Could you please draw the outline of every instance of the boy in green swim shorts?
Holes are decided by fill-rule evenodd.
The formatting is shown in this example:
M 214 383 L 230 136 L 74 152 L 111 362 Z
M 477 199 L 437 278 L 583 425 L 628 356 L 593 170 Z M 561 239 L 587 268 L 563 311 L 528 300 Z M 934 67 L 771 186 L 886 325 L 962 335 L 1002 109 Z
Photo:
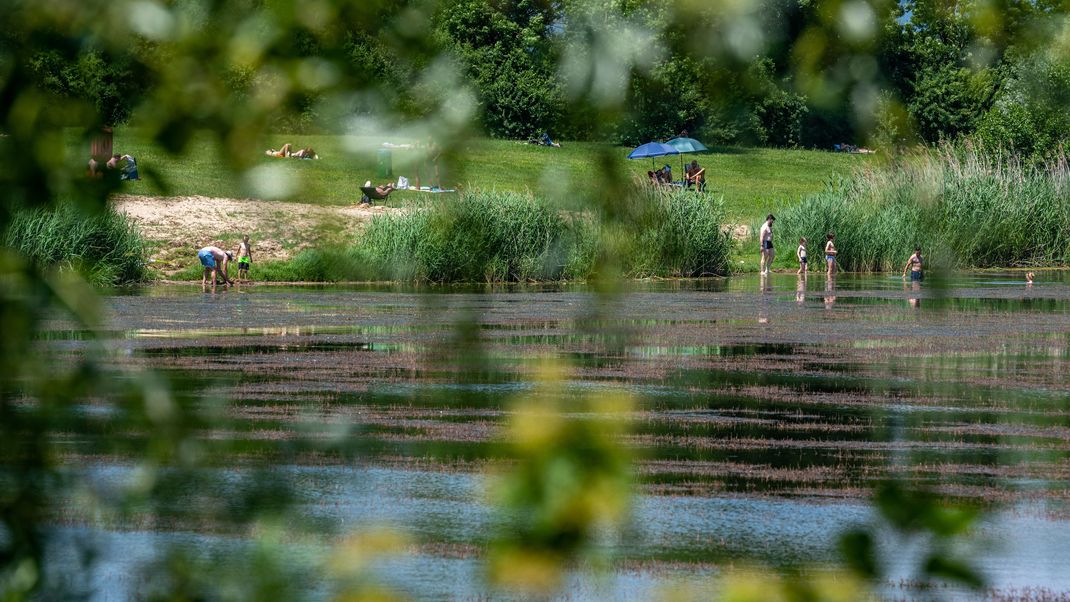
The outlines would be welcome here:
M 238 280 L 243 281 L 248 280 L 248 273 L 251 263 L 251 248 L 248 235 L 244 235 L 242 241 L 239 246 L 238 255 L 238 266 L 239 270 L 238 275 Z

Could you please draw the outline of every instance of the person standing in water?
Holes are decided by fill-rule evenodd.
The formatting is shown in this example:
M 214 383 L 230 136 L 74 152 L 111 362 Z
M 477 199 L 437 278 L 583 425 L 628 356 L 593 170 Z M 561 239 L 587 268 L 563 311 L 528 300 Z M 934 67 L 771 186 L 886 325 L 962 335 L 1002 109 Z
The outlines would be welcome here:
M 774 214 L 769 214 L 765 222 L 760 229 L 759 238 L 760 236 L 760 257 L 761 275 L 767 275 L 775 257 L 773 242 L 772 226 L 775 219 Z
M 800 266 L 797 273 L 804 275 L 808 272 L 808 265 L 807 250 L 806 246 L 807 242 L 805 237 L 801 237 L 799 243 L 800 243 L 797 249 L 797 256 Z
M 199 250 L 197 255 L 203 267 L 202 284 L 202 290 L 207 290 L 209 275 L 211 278 L 211 285 L 214 293 L 217 274 L 221 274 L 223 278 L 225 285 L 228 286 L 232 284 L 227 275 L 227 271 L 230 261 L 233 257 L 231 253 L 214 246 L 208 246 Z
M 248 235 L 244 235 L 242 241 L 239 245 L 238 256 L 238 281 L 244 281 L 248 280 L 248 274 L 251 264 L 251 248 Z
M 825 248 L 825 258 L 827 265 L 827 274 L 830 278 L 836 270 L 837 252 L 836 248 L 834 244 L 835 235 L 832 231 L 827 234 L 827 240 Z
M 924 276 L 923 267 L 923 263 L 920 246 L 915 246 L 914 254 L 911 255 L 904 267 L 903 272 L 903 278 L 905 279 L 909 269 L 911 281 L 916 282 L 922 281 Z

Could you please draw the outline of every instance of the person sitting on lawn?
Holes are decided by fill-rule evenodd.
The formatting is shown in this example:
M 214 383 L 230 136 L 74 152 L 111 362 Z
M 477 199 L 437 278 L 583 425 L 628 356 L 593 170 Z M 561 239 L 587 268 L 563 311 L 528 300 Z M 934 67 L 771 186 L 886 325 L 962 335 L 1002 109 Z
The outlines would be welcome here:
M 668 184 L 673 184 L 673 178 L 670 165 L 666 164 L 660 171 L 660 177 L 663 183 Z
M 704 175 L 705 169 L 700 167 L 697 160 L 693 160 L 687 168 L 685 174 L 685 178 L 687 186 L 694 185 L 698 191 L 705 191 L 705 177 Z
M 123 155 L 115 154 L 108 161 L 105 166 L 109 169 L 120 169 L 120 180 L 139 180 L 136 161 L 132 156 L 127 154 Z M 121 161 L 125 161 L 125 164 L 120 168 L 119 166 Z
M 374 200 L 384 200 L 396 189 L 393 183 L 378 185 L 373 188 L 370 180 L 368 180 L 361 189 L 363 193 L 361 200 L 361 204 L 372 204 Z

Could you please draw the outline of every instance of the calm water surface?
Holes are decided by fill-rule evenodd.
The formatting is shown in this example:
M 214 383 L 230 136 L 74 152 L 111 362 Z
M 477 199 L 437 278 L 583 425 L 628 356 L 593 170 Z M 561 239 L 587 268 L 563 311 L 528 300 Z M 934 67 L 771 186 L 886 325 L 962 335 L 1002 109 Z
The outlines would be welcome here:
M 998 590 L 1039 587 L 1070 592 L 1065 564 L 1070 558 L 1070 403 L 1070 275 L 1046 272 L 1031 288 L 1016 274 L 964 274 L 912 288 L 897 277 L 841 275 L 831 284 L 821 275 L 634 284 L 610 299 L 579 286 L 477 288 L 251 287 L 209 295 L 193 287 L 161 287 L 107 298 L 107 340 L 116 377 L 146 367 L 168 376 L 181 401 L 225 417 L 219 428 L 203 427 L 203 441 L 216 460 L 203 474 L 164 474 L 175 485 L 171 501 L 121 517 L 95 517 L 72 502 L 49 554 L 69 564 L 78 541 L 99 549 L 90 582 L 96 600 L 125 599 L 138 593 L 137 569 L 174 544 L 207 553 L 250 545 L 206 507 L 258 491 L 267 480 L 289 487 L 293 515 L 337 534 L 371 524 L 394 525 L 418 542 L 416 553 L 378 568 L 384 581 L 419 598 L 477 598 L 483 594 L 478 551 L 493 533 L 497 520 L 486 504 L 484 472 L 502 453 L 499 443 L 513 400 L 533 392 L 531 365 L 539 357 L 561 357 L 574 367 L 565 393 L 568 400 L 624 388 L 639 400 L 625 444 L 636 451 L 637 498 L 628 532 L 600 544 L 623 562 L 609 577 L 573 574 L 570 591 L 578 599 L 646 599 L 669 578 L 709 588 L 718 564 L 740 559 L 781 566 L 835 563 L 835 538 L 844 529 L 874 520 L 866 500 L 875 483 L 892 476 L 924 486 L 952 499 L 983 505 L 990 513 L 964 546 Z M 122 408 L 100 402 L 84 407 L 85 423 L 70 443 L 70 472 L 102 492 L 126 489 L 138 478 L 129 458 L 148 433 L 106 428 Z M 920 544 L 884 536 L 892 579 L 907 578 Z M 85 353 L 86 334 L 57 319 L 41 338 L 63 353 Z M 324 444 L 343 440 L 347 453 L 321 453 Z M 324 545 L 311 544 L 303 553 L 313 565 Z

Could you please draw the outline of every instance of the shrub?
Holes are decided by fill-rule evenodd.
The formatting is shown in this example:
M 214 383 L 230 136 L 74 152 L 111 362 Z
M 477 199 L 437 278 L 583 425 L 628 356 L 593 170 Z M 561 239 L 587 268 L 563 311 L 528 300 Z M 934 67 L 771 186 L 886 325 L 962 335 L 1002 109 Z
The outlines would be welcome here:
M 144 281 L 147 275 L 144 262 L 145 245 L 135 226 L 122 214 L 109 207 L 98 213 L 87 213 L 68 201 L 49 209 L 21 209 L 16 211 L 3 234 L 2 243 L 40 264 L 77 269 L 94 285 L 116 285 Z
M 552 280 L 590 278 L 599 268 L 599 258 L 609 257 L 628 277 L 709 275 L 727 273 L 729 240 L 722 231 L 723 211 L 720 202 L 689 192 L 676 193 L 645 187 L 620 202 L 630 204 L 622 214 L 630 216 L 608 232 L 606 224 L 592 213 L 566 213 L 531 195 L 489 192 L 467 194 L 401 215 L 378 217 L 368 226 L 355 248 L 384 278 L 435 282 Z
M 622 262 L 625 275 L 630 277 L 669 276 L 692 277 L 727 273 L 730 242 L 728 235 L 723 231 L 724 212 L 721 202 L 707 195 L 645 186 L 632 200 L 641 206 L 630 233 L 634 242 L 631 255 Z

